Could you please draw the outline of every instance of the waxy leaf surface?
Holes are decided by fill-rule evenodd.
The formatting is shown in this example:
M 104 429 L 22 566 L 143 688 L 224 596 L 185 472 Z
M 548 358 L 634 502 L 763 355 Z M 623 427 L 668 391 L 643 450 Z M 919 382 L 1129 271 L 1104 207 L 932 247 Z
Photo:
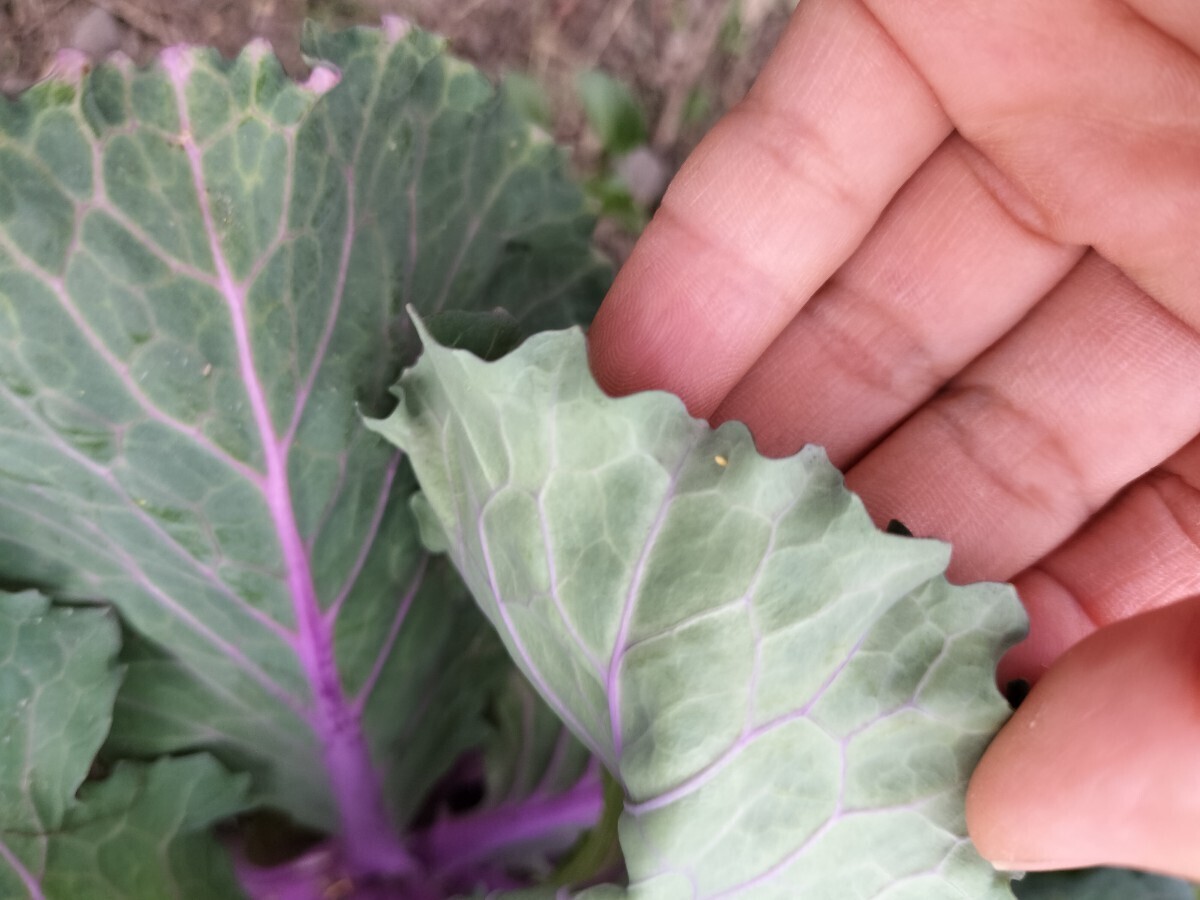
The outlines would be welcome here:
M 997 585 L 952 586 L 942 577 L 950 554 L 947 545 L 880 533 L 818 448 L 781 461 L 759 457 L 745 428 L 734 423 L 715 430 L 689 416 L 678 399 L 658 392 L 611 400 L 591 379 L 580 333 L 540 334 L 494 364 L 431 343 L 397 386 L 398 409 L 374 427 L 409 453 L 423 490 L 413 501 L 429 548 L 447 550 L 519 665 L 547 702 L 622 783 L 627 799 L 619 830 L 631 886 L 594 889 L 597 897 L 680 898 L 1010 898 L 1009 878 L 979 857 L 964 834 L 965 784 L 983 748 L 1009 712 L 994 685 L 995 662 L 1024 629 L 1024 615 L 1011 588 Z
M 261 43 L 229 61 L 212 51 L 176 46 L 143 71 L 121 61 L 92 68 L 64 56 L 57 75 L 0 108 L 0 574 L 67 598 L 111 601 L 132 632 L 107 755 L 151 757 L 205 748 L 253 778 L 254 799 L 283 810 L 308 827 L 341 834 L 350 874 L 410 873 L 414 865 L 397 834 L 457 754 L 484 737 L 483 707 L 505 674 L 454 578 L 420 546 L 406 500 L 414 485 L 400 453 L 361 426 L 359 409 L 379 409 L 413 338 L 403 304 L 426 311 L 504 306 L 528 329 L 578 320 L 603 289 L 606 275 L 589 246 L 590 224 L 552 146 L 536 137 L 478 73 L 445 57 L 439 41 L 393 22 L 385 29 L 306 36 L 313 76 L 297 85 Z

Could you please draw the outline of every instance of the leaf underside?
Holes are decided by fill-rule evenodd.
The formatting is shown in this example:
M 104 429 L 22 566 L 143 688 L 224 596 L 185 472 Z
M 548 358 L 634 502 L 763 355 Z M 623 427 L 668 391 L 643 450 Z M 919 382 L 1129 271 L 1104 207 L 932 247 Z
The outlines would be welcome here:
M 994 684 L 995 662 L 1024 630 L 1025 618 L 1011 588 L 999 585 L 951 586 L 943 576 L 949 553 L 944 544 L 881 533 L 817 447 L 785 460 L 762 459 L 742 425 L 708 426 L 689 417 L 678 399 L 657 392 L 611 400 L 592 381 L 580 333 L 538 334 L 509 356 L 491 364 L 427 341 L 423 358 L 399 381 L 397 411 L 372 426 L 409 453 L 423 490 L 414 502 L 428 546 L 447 550 L 521 669 L 554 710 L 622 783 L 627 799 L 619 830 L 633 897 L 1006 898 L 1010 879 L 980 858 L 965 836 L 964 785 L 985 745 L 1009 713 Z

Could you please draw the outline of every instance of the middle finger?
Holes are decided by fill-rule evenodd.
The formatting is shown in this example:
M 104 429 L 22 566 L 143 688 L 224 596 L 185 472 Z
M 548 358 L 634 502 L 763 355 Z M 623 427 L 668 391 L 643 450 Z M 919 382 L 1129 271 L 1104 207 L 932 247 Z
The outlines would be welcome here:
M 1066 539 L 1125 486 L 1173 454 L 1200 431 L 1200 389 L 1194 375 L 1200 368 L 1200 336 L 1098 255 L 1091 252 L 1021 323 L 849 471 L 846 483 L 859 494 L 878 521 L 897 517 L 917 533 L 952 540 L 956 551 L 948 574 L 956 580 L 1007 580 Z
M 740 420 L 749 425 L 762 452 L 783 456 L 810 442 L 824 446 L 835 464 L 843 469 L 929 398 L 946 381 L 1013 326 L 1081 258 L 1082 248 L 1059 245 L 1030 231 L 1015 220 L 993 193 L 996 180 L 989 164 L 958 136 L 950 137 L 904 187 L 857 252 L 790 323 L 719 407 L 713 421 Z

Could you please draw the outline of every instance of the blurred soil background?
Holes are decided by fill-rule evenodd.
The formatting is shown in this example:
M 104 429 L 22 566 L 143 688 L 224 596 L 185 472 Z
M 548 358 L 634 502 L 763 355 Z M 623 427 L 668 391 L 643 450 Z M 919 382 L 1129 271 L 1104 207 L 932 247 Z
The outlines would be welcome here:
M 796 0 L 0 0 L 0 92 L 14 94 L 45 74 L 57 49 L 76 48 L 98 59 L 118 51 L 144 63 L 165 45 L 182 42 L 212 45 L 231 55 L 253 37 L 267 38 L 293 75 L 306 70 L 299 44 L 303 20 L 312 19 L 331 27 L 379 23 L 384 15 L 397 15 L 448 38 L 452 50 L 504 84 L 529 115 L 567 148 L 572 165 L 601 217 L 596 240 L 619 264 L 652 211 L 672 174 L 714 120 L 743 96 L 782 31 Z

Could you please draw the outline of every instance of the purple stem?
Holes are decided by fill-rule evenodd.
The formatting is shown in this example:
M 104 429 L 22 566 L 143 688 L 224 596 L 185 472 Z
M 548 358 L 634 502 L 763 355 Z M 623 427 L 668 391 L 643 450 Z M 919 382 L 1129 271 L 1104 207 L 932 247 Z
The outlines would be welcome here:
M 292 643 L 316 704 L 312 723 L 322 747 L 332 795 L 338 810 L 341 840 L 352 876 L 374 873 L 398 874 L 416 871 L 416 863 L 401 842 L 384 805 L 380 780 L 374 767 L 356 709 L 343 690 L 333 647 L 333 624 L 323 617 L 313 579 L 309 556 L 295 517 L 288 475 L 288 446 L 285 435 L 276 432 L 264 386 L 256 370 L 247 314 L 247 284 L 237 281 L 225 257 L 204 181 L 202 152 L 192 133 L 185 88 L 192 63 L 185 48 L 168 48 L 160 58 L 174 86 L 181 126 L 181 144 L 188 161 L 219 284 L 231 320 L 240 372 L 263 449 L 266 472 L 262 487 L 281 550 L 296 623 L 296 635 Z M 351 230 L 354 221 L 348 217 L 346 227 Z
M 558 795 L 535 794 L 522 802 L 507 803 L 467 816 L 443 819 L 415 838 L 414 844 L 418 854 L 426 861 L 431 872 L 442 877 L 483 861 L 498 858 L 504 851 L 557 838 L 572 840 L 579 832 L 595 826 L 603 811 L 604 802 L 602 781 L 597 767 L 593 767 L 574 787 Z

